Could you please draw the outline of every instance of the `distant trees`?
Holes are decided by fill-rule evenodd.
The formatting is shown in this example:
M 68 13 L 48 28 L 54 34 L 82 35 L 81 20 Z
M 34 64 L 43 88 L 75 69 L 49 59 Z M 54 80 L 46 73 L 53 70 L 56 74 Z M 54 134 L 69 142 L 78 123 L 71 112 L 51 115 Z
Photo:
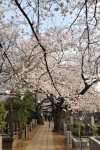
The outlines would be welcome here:
M 6 120 L 8 123 L 12 122 L 22 124 L 26 124 L 27 120 L 28 122 L 28 117 L 30 117 L 30 110 L 34 110 L 35 108 L 35 100 L 33 96 L 33 93 L 32 93 L 28 91 L 25 93 L 26 94 L 21 96 L 20 94 L 12 97 L 7 98 L 7 100 L 5 102 L 5 108 L 8 113 L 6 117 Z M 35 116 L 33 115 L 32 117 L 34 118 Z

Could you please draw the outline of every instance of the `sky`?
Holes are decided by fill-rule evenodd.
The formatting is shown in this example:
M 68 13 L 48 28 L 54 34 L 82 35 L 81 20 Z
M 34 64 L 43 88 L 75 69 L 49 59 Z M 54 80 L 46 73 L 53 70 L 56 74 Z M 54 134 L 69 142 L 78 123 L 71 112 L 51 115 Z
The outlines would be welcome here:
M 75 10 L 73 11 L 69 10 L 69 12 L 64 15 L 62 13 L 60 8 L 58 6 L 58 4 L 56 8 L 58 8 L 60 9 L 58 10 L 60 11 L 53 11 L 55 10 L 55 6 L 54 8 L 53 5 L 50 11 L 51 15 L 48 16 L 50 17 L 46 17 L 46 16 L 42 18 L 46 18 L 44 19 L 46 20 L 42 19 L 42 25 L 40 25 L 41 29 L 39 30 L 42 32 L 44 32 L 45 28 L 48 28 L 58 26 L 66 26 L 66 29 L 68 25 L 69 27 L 69 23 L 70 25 L 72 21 L 73 22 L 74 17 L 75 19 Z M 11 11 L 10 7 L 6 8 L 9 9 L 9 13 L 8 10 L 5 14 L 5 18 L 3 19 L 7 20 L 8 18 L 8 20 L 12 19 L 12 22 L 15 21 L 17 15 L 13 13 L 13 11 Z M 28 25 L 27 28 L 24 26 L 24 22 L 23 24 L 21 23 L 20 22 L 22 18 L 20 11 L 15 11 L 19 14 L 18 15 L 20 15 L 20 19 L 17 19 L 18 23 L 17 21 L 16 27 L 18 26 L 23 28 L 27 33 L 28 31 L 29 33 L 30 29 Z M 32 11 L 32 10 L 30 11 L 33 13 L 29 13 L 33 16 L 33 20 L 36 22 L 37 22 L 36 20 L 36 16 Z M 8 7 L 7 6 L 8 1 L 6 1 L 6 4 L 5 2 L 4 7 Z M 27 8 L 26 11 L 28 11 Z M 12 17 L 15 16 L 15 18 Z M 45 15 L 47 15 L 46 13 Z M 67 8 L 66 9 L 67 11 Z M 32 17 L 31 18 L 32 20 Z M 40 18 L 41 20 L 41 17 Z

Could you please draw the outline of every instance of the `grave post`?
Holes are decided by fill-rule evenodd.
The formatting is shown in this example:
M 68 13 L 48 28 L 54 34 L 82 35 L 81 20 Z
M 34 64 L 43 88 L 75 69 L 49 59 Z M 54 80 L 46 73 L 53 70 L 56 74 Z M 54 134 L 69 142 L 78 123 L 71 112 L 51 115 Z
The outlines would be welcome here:
M 10 127 L 10 137 L 13 137 L 14 135 L 14 122 L 11 122 Z
M 18 136 L 18 123 L 16 123 L 15 126 L 15 132 Z
M 0 150 L 2 150 L 2 136 L 0 136 Z
M 73 149 L 72 148 L 72 138 L 71 131 L 67 131 L 67 150 Z
M 30 122 L 30 132 L 32 129 L 32 122 Z
M 27 138 L 27 125 L 25 125 L 25 138 Z

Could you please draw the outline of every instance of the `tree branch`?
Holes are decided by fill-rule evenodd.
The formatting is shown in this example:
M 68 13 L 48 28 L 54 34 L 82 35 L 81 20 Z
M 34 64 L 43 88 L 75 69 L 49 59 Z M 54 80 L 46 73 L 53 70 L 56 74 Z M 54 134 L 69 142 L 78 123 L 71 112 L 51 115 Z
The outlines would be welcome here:
M 60 93 L 56 87 L 54 83 L 53 79 L 48 66 L 47 59 L 46 49 L 44 47 L 41 43 L 36 33 L 32 23 L 31 22 L 29 18 L 18 2 L 18 0 L 15 0 L 15 2 L 19 9 L 27 20 L 35 37 L 39 45 L 43 51 L 44 53 L 44 59 L 46 66 L 46 68 L 52 83 L 55 89 L 60 96 Z

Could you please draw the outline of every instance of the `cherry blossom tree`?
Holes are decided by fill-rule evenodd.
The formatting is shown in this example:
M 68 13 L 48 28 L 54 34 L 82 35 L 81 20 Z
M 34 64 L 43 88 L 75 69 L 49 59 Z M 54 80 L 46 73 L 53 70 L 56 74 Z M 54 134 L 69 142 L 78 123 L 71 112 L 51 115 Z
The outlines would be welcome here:
M 41 92 L 45 94 L 47 98 L 51 101 L 54 112 L 62 114 L 63 109 L 65 106 L 65 104 L 68 109 L 69 106 L 73 108 L 74 104 L 81 100 L 86 93 L 89 98 L 92 94 L 88 95 L 88 91 L 92 91 L 92 86 L 100 81 L 100 71 L 99 36 L 100 36 L 98 32 L 100 27 L 99 10 L 100 5 L 99 0 L 82 0 L 81 2 L 78 0 L 51 0 L 47 1 L 41 0 L 35 0 L 34 2 L 30 0 L 10 0 L 7 2 L 4 0 L 2 0 L 2 9 L 4 6 L 8 6 L 0 16 L 2 19 L 0 28 L 1 28 L 0 38 L 1 44 L 0 48 L 1 54 L 1 60 L 0 64 L 2 87 L 5 82 L 9 89 L 13 89 L 12 93 L 17 92 L 15 91 L 22 92 L 27 88 L 32 91 Z M 62 122 L 61 121 L 61 117 L 58 114 L 58 121 L 56 119 L 55 125 L 55 129 L 59 130 L 62 125 L 57 126 L 57 122 Z M 9 15 L 9 20 L 8 18 L 6 13 L 7 11 Z M 2 78 L 6 75 L 5 79 Z M 56 18 L 59 16 L 59 19 Z

